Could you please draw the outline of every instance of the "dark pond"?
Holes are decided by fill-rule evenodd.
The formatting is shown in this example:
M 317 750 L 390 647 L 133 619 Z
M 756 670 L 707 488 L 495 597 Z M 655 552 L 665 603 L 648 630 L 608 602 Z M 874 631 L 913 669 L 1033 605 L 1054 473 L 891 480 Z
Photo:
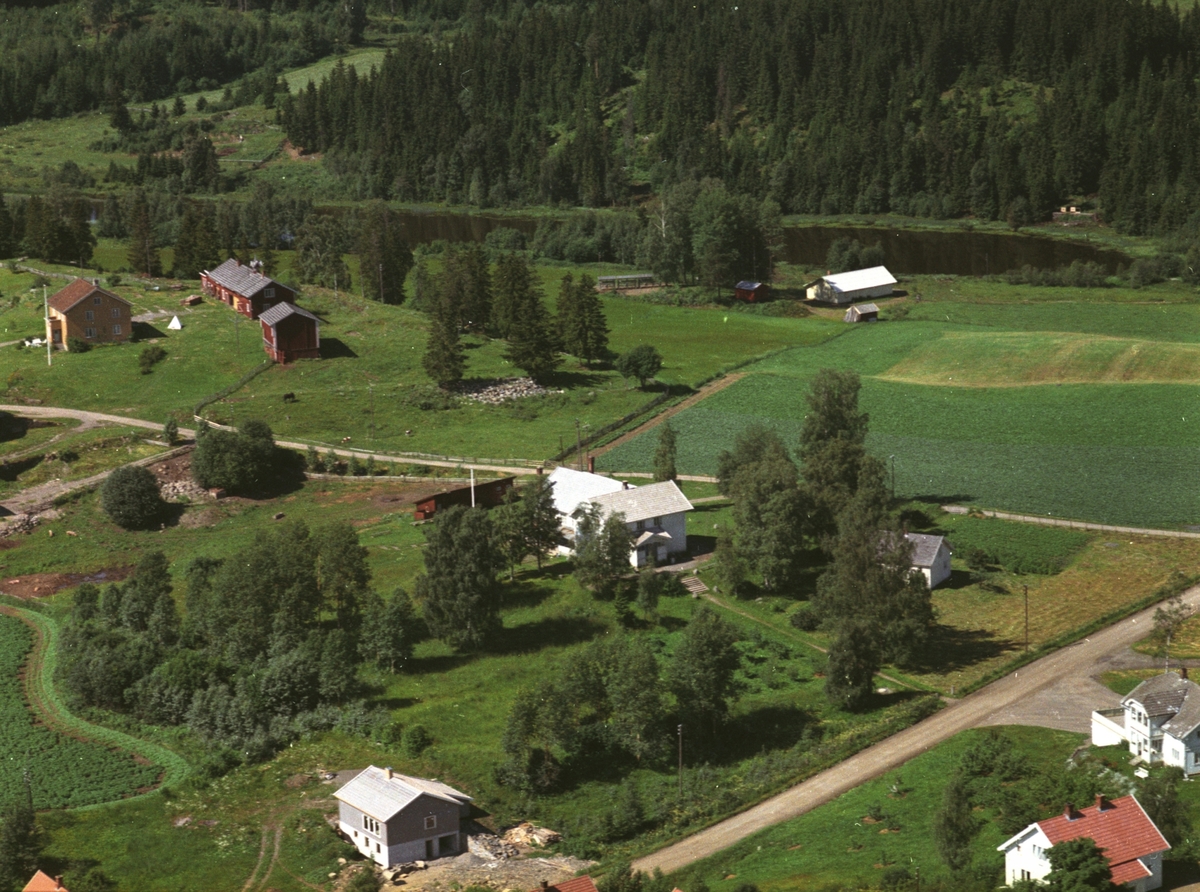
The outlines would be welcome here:
M 397 211 L 396 215 L 400 218 L 409 244 L 426 244 L 440 239 L 452 242 L 482 242 L 491 231 L 504 227 L 515 229 L 521 232 L 528 238 L 534 234 L 538 221 L 531 218 L 508 217 L 438 212 L 427 213 L 404 211 Z
M 893 273 L 922 274 L 989 275 L 1029 266 L 1042 269 L 1055 269 L 1078 261 L 1098 263 L 1110 274 L 1116 273 L 1119 265 L 1129 266 L 1130 258 L 1121 252 L 1097 248 L 1077 242 L 1032 236 L 966 231 L 935 231 L 884 229 L 869 227 L 840 227 L 807 226 L 785 228 L 785 261 L 796 265 L 818 267 L 824 263 L 832 241 L 841 238 L 853 238 L 865 245 L 881 244 L 884 252 L 884 263 Z

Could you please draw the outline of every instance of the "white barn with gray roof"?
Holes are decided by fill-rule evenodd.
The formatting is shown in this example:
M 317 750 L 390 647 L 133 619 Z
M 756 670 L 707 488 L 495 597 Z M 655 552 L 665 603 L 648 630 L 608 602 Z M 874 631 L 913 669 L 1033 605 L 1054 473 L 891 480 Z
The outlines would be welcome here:
M 915 533 L 905 533 L 905 538 L 913 544 L 912 568 L 915 572 L 919 572 L 925 577 L 928 587 L 933 589 L 951 576 L 951 560 L 952 550 L 944 536 Z
M 560 517 L 561 539 L 557 551 L 565 556 L 572 553 L 580 506 L 590 502 L 593 497 L 621 490 L 626 485 L 609 477 L 558 466 L 549 476 L 555 508 Z
M 664 564 L 687 552 L 686 513 L 694 508 L 672 480 L 625 489 L 593 497 L 590 501 L 599 508 L 603 520 L 616 513 L 622 514 L 631 535 L 630 564 L 638 568 L 650 563 Z
M 472 797 L 438 781 L 402 775 L 389 768 L 381 768 L 371 765 L 333 794 L 339 801 L 339 830 L 362 853 L 386 869 L 395 864 L 458 854 L 466 850 L 466 841 L 460 829 L 461 821 L 470 815 Z
M 855 301 L 890 296 L 894 291 L 897 281 L 884 265 L 824 276 L 806 289 L 808 300 L 818 300 L 837 305 L 849 304 Z
M 1180 768 L 1189 776 L 1200 774 L 1200 686 L 1188 679 L 1184 668 L 1181 674 L 1168 672 L 1143 681 L 1123 699 L 1119 708 L 1095 710 L 1092 715 L 1092 738 L 1095 745 L 1102 746 L 1128 742 L 1130 753 L 1151 764 L 1159 763 Z

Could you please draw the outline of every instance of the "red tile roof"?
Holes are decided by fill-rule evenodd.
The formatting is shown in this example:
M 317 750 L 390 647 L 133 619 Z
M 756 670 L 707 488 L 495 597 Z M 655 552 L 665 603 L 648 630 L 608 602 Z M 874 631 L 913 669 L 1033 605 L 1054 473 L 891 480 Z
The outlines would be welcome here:
M 1039 826 L 1052 845 L 1065 841 L 1085 837 L 1092 838 L 1108 859 L 1114 882 L 1120 884 L 1151 875 L 1138 859 L 1169 849 L 1169 845 L 1133 795 L 1104 803 L 1103 811 L 1098 805 L 1075 811 L 1073 821 L 1062 815 L 1039 822 Z
M 67 892 L 66 888 L 61 885 L 57 880 L 49 876 L 39 869 L 25 887 L 22 892 Z
M 78 278 L 48 299 L 49 306 L 60 312 L 65 313 L 81 301 L 95 292 L 100 292 L 109 297 L 128 305 L 130 302 L 96 285 L 90 279 Z
M 597 892 L 597 889 L 590 876 L 586 875 L 543 887 L 532 892 L 550 892 L 550 890 L 557 890 L 557 892 Z

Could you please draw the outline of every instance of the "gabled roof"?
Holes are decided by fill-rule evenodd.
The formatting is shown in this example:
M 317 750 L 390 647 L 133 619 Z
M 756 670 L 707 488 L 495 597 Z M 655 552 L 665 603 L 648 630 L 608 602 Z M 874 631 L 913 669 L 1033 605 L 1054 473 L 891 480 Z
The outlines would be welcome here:
M 65 313 L 80 302 L 98 292 L 103 295 L 127 305 L 131 305 L 129 301 L 107 290 L 100 287 L 92 281 L 84 278 L 78 278 L 48 299 L 48 306 L 60 312 Z
M 847 311 L 861 315 L 879 312 L 879 307 L 873 303 L 866 303 L 853 306 Z
M 621 490 L 623 486 L 622 482 L 604 476 L 574 470 L 564 467 L 558 467 L 549 475 L 555 508 L 562 515 L 571 516 L 579 506 L 597 496 Z
M 386 822 L 421 796 L 426 795 L 458 805 L 466 804 L 472 801 L 471 797 L 437 781 L 403 775 L 371 765 L 334 793 L 334 797 L 381 822 Z
M 285 301 L 274 305 L 260 314 L 258 319 L 270 326 L 275 326 L 290 316 L 297 315 L 315 322 L 319 325 L 320 320 L 312 313 L 291 303 Z
M 46 874 L 39 869 L 22 890 L 22 892 L 67 892 L 69 891 L 54 878 Z
M 662 482 L 596 496 L 591 499 L 592 503 L 599 506 L 602 516 L 606 518 L 613 513 L 619 512 L 624 515 L 626 522 L 636 522 L 692 510 L 693 506 L 680 490 L 673 480 Z
M 1134 796 L 1127 796 L 1109 802 L 1103 800 L 1096 805 L 1073 812 L 1073 819 L 1064 814 L 1036 823 L 1052 845 L 1083 837 L 1092 838 L 1108 859 L 1114 883 L 1122 884 L 1150 875 L 1150 871 L 1139 859 L 1167 850 L 1170 846 Z
M 559 882 L 555 884 L 545 885 L 532 891 L 534 892 L 550 892 L 550 890 L 555 890 L 555 892 L 597 892 L 597 888 L 590 876 L 586 875 Z
M 219 265 L 216 269 L 204 272 L 208 278 L 247 299 L 270 285 L 279 285 L 289 291 L 293 290 L 247 265 L 240 264 L 236 259 L 231 258 Z
M 870 268 L 823 276 L 824 281 L 834 290 L 840 292 L 848 292 L 877 287 L 884 285 L 894 285 L 898 282 L 884 266 L 879 266 Z
M 1200 687 L 1193 682 L 1182 678 L 1174 672 L 1168 672 L 1145 680 L 1132 690 L 1122 701 L 1123 705 L 1131 701 L 1141 704 L 1148 716 L 1155 717 L 1167 715 L 1177 716 L 1188 699 L 1200 700 Z
M 949 549 L 949 545 L 943 536 L 915 533 L 905 533 L 905 538 L 914 545 L 912 561 L 912 566 L 924 568 L 932 567 L 943 544 Z

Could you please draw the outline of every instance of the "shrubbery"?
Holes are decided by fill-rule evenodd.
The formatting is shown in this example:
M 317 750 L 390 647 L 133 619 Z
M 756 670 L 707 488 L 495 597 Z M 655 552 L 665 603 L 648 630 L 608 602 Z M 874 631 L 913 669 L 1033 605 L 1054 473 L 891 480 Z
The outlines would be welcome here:
M 106 480 L 101 492 L 101 505 L 106 514 L 116 523 L 125 529 L 145 529 L 155 526 L 162 518 L 166 506 L 162 499 L 156 478 L 150 471 L 142 467 L 124 466 L 113 471 Z

